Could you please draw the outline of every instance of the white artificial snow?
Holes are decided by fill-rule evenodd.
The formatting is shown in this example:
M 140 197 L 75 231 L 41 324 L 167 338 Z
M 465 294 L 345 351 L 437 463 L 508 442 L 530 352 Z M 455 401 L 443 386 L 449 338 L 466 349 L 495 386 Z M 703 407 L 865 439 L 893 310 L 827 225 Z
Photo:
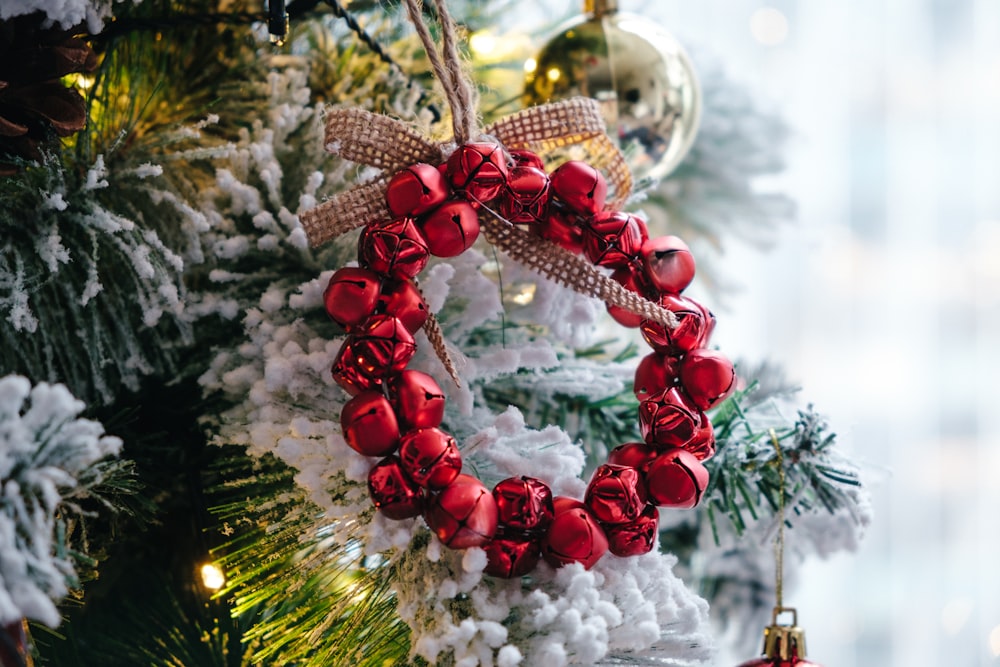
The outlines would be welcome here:
M 104 22 L 112 13 L 112 0 L 4 0 L 0 5 L 0 20 L 41 11 L 45 13 L 48 22 L 57 24 L 66 29 L 71 28 L 85 22 L 88 31 L 93 34 L 99 33 Z
M 54 627 L 61 621 L 56 605 L 76 581 L 71 557 L 58 547 L 56 535 L 57 513 L 62 504 L 79 491 L 77 479 L 101 459 L 119 454 L 122 442 L 117 438 L 105 435 L 100 423 L 78 418 L 85 406 L 60 385 L 37 384 L 34 388 L 23 376 L 0 377 L 0 624 L 6 625 L 27 617 Z

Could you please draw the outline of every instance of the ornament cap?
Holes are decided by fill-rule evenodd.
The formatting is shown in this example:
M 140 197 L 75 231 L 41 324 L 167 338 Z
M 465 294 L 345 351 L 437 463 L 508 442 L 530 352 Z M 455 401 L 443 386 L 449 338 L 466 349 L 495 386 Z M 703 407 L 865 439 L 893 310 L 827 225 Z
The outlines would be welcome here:
M 772 612 L 772 623 L 764 631 L 764 646 L 763 653 L 765 657 L 784 660 L 801 659 L 806 657 L 806 650 L 804 630 L 797 625 L 797 610 L 790 607 L 775 606 Z M 778 616 L 783 613 L 792 613 L 792 625 L 779 625 Z
M 618 11 L 618 0 L 584 0 L 584 12 L 593 16 L 598 17 Z

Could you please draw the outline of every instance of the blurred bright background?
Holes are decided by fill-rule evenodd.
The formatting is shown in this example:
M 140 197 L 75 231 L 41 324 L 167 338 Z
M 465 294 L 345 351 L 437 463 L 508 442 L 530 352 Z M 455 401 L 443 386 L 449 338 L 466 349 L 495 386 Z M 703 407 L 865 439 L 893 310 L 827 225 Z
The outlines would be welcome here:
M 996 386 L 1000 370 L 1000 2 L 993 0 L 791 0 L 767 4 L 745 0 L 640 3 L 621 0 L 619 8 L 653 18 L 695 50 L 714 54 L 732 76 L 759 94 L 760 101 L 786 118 L 793 130 L 787 175 L 772 184 L 798 201 L 798 221 L 779 230 L 776 245 L 766 252 L 729 243 L 724 277 L 741 286 L 721 319 L 716 341 L 734 356 L 775 359 L 804 387 L 803 396 L 829 415 L 842 444 L 862 466 L 873 493 L 875 520 L 859 553 L 808 564 L 786 602 L 796 606 L 809 643 L 809 657 L 825 667 L 974 667 L 1000 664 L 1000 406 Z M 583 2 L 558 0 L 537 11 L 554 21 L 578 12 Z M 719 667 L 752 657 L 722 654 Z

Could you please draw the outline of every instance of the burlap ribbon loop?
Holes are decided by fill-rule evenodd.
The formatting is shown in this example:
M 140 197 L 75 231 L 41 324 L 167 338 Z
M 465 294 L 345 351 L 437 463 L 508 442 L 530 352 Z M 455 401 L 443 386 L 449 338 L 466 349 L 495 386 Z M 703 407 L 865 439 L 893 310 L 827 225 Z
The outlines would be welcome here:
M 376 180 L 339 194 L 316 207 L 301 214 L 300 218 L 311 246 L 319 246 L 353 229 L 391 217 L 385 203 L 385 192 L 389 178 L 398 171 L 418 162 L 440 165 L 444 158 L 445 144 L 436 144 L 421 136 L 402 121 L 360 109 L 334 109 L 326 115 L 325 147 L 328 151 L 350 161 L 379 169 L 383 172 Z M 583 159 L 606 174 L 611 194 L 609 208 L 620 209 L 631 192 L 632 179 L 623 156 L 606 134 L 605 126 L 597 101 L 587 98 L 575 98 L 530 108 L 498 121 L 484 130 L 484 135 L 493 137 L 509 150 L 521 149 L 530 150 L 544 157 L 558 150 L 573 147 L 577 152 L 573 159 Z
M 326 114 L 325 133 L 325 146 L 327 151 L 350 161 L 380 169 L 388 176 L 408 166 L 421 162 L 440 164 L 442 157 L 441 146 L 428 140 L 402 121 L 386 116 L 355 108 L 332 109 Z

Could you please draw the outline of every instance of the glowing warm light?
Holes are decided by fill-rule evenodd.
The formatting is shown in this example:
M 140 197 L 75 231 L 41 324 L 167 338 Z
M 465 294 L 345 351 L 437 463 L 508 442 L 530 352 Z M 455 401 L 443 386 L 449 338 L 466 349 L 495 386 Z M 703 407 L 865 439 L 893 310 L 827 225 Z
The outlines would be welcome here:
M 95 81 L 95 77 L 82 74 L 77 74 L 72 82 L 74 86 L 85 92 L 89 90 L 93 85 Z
M 208 589 L 213 591 L 221 589 L 225 584 L 225 576 L 222 570 L 217 566 L 213 564 L 206 564 L 202 566 L 200 571 L 203 585 Z
M 496 50 L 497 44 L 497 40 L 495 36 L 487 31 L 479 31 L 472 34 L 469 38 L 469 47 L 475 54 L 481 57 L 488 56 Z
M 946 633 L 951 636 L 957 635 L 966 624 L 972 614 L 974 604 L 972 599 L 967 597 L 953 599 L 947 602 L 942 609 L 941 618 L 942 625 Z
M 992 654 L 996 657 L 1000 657 L 1000 624 L 999 626 L 994 627 L 990 633 L 989 638 L 990 646 Z
M 527 73 L 532 73 L 536 71 L 537 67 L 537 61 L 533 58 L 528 58 L 524 64 L 524 71 Z
M 533 301 L 535 294 L 537 288 L 535 284 L 526 284 L 518 293 L 511 298 L 512 302 L 518 305 L 528 305 Z
M 788 21 L 784 14 L 775 8 L 766 7 L 755 10 L 750 20 L 750 31 L 755 40 L 763 45 L 774 46 L 783 43 L 788 36 L 789 26 Z
M 557 68 L 551 68 L 546 72 L 546 76 L 550 82 L 554 82 L 558 81 L 561 76 L 561 71 Z

